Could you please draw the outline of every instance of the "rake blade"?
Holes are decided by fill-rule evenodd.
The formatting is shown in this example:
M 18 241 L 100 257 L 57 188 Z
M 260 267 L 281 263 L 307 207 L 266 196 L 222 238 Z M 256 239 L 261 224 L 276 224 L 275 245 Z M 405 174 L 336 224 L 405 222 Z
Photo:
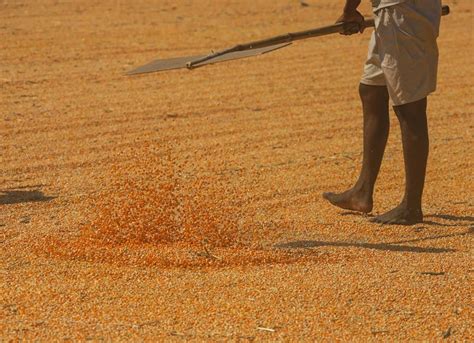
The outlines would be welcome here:
M 127 73 L 127 75 L 133 75 L 174 69 L 187 68 L 187 63 L 204 57 L 206 56 L 190 56 L 188 57 L 182 57 L 160 60 L 156 60 L 133 70 Z M 193 68 L 201 67 L 207 65 L 231 60 L 238 59 L 260 55 L 283 48 L 291 44 L 292 43 L 284 43 L 282 44 L 275 45 L 268 47 L 248 50 L 229 53 L 213 58 L 204 62 L 193 65 Z

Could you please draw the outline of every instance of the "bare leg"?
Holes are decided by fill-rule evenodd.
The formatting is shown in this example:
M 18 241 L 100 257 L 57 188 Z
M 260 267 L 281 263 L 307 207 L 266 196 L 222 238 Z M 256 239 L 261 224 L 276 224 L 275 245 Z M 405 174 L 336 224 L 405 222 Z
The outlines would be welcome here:
M 373 221 L 383 223 L 409 225 L 423 221 L 422 207 L 421 203 L 425 177 L 429 146 L 429 141 L 426 112 L 427 104 L 427 98 L 421 100 L 413 103 L 393 107 L 399 120 L 402 134 L 406 181 L 405 194 L 399 206 L 388 212 L 373 219 Z
M 346 209 L 367 213 L 372 212 L 373 202 L 372 198 L 375 182 L 379 172 L 389 132 L 389 106 L 388 108 L 389 96 L 386 86 L 371 86 L 360 84 L 359 91 L 363 107 L 364 124 L 363 129 L 363 159 L 361 173 L 355 185 L 350 189 L 342 193 L 324 193 L 323 197 L 334 205 Z

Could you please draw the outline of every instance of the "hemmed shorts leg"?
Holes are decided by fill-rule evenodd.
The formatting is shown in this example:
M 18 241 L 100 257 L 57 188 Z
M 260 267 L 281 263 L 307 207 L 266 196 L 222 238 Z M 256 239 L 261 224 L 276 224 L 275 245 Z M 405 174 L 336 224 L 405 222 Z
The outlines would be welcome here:
M 397 106 L 417 101 L 426 97 L 436 89 L 438 61 L 438 50 L 436 40 L 438 35 L 441 12 L 441 2 L 439 8 L 426 6 L 419 1 L 414 0 L 378 10 L 375 14 L 375 29 L 370 40 L 368 57 L 364 67 L 364 72 L 360 82 L 367 85 L 381 86 L 386 85 L 393 105 Z M 429 0 L 430 4 L 433 4 L 433 0 Z

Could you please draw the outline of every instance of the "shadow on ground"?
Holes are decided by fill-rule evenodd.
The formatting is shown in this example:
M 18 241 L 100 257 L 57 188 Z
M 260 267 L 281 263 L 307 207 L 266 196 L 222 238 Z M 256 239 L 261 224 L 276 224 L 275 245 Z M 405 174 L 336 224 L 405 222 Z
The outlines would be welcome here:
M 401 252 L 424 253 L 442 253 L 455 252 L 455 249 L 447 248 L 421 247 L 402 245 L 404 243 L 410 243 L 444 238 L 453 237 L 459 237 L 469 235 L 474 233 L 474 228 L 472 227 L 465 232 L 444 235 L 432 236 L 402 241 L 386 243 L 370 243 L 348 242 L 334 242 L 310 240 L 302 240 L 278 244 L 274 247 L 282 249 L 294 249 L 324 247 L 330 246 L 331 247 L 352 247 L 379 250 L 386 251 Z
M 428 215 L 427 217 L 443 219 L 451 221 L 462 221 L 467 222 L 474 223 L 474 217 L 470 216 L 459 216 L 444 214 L 437 214 L 433 215 Z
M 434 214 L 430 215 L 426 215 L 423 222 L 418 224 L 421 225 L 426 224 L 428 225 L 444 227 L 452 227 L 465 226 L 470 224 L 474 224 L 474 217 L 470 216 L 459 216 L 447 214 Z M 372 218 L 375 216 L 371 214 L 362 214 L 358 212 L 350 211 L 344 211 L 339 214 L 342 216 L 362 216 L 368 218 Z M 443 223 L 431 220 L 427 220 L 428 218 L 433 219 L 440 219 L 452 222 L 451 224 Z
M 351 247 L 371 249 L 386 251 L 404 252 L 423 253 L 442 253 L 453 252 L 457 250 L 446 248 L 442 248 L 420 247 L 399 245 L 383 243 L 366 243 L 344 242 L 328 242 L 322 241 L 304 240 L 299 241 L 295 241 L 276 245 L 275 247 L 283 249 L 291 249 L 310 248 L 330 246 L 333 247 Z
M 32 202 L 42 202 L 49 201 L 57 197 L 49 196 L 45 195 L 42 191 L 38 190 L 0 190 L 0 205 L 14 204 Z

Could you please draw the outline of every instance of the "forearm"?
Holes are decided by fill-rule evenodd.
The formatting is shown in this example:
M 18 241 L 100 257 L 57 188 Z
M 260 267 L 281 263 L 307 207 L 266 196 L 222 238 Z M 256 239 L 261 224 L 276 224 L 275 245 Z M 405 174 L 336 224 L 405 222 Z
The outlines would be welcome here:
M 356 11 L 361 2 L 361 0 L 346 0 L 346 3 L 344 7 L 344 13 L 352 13 Z

